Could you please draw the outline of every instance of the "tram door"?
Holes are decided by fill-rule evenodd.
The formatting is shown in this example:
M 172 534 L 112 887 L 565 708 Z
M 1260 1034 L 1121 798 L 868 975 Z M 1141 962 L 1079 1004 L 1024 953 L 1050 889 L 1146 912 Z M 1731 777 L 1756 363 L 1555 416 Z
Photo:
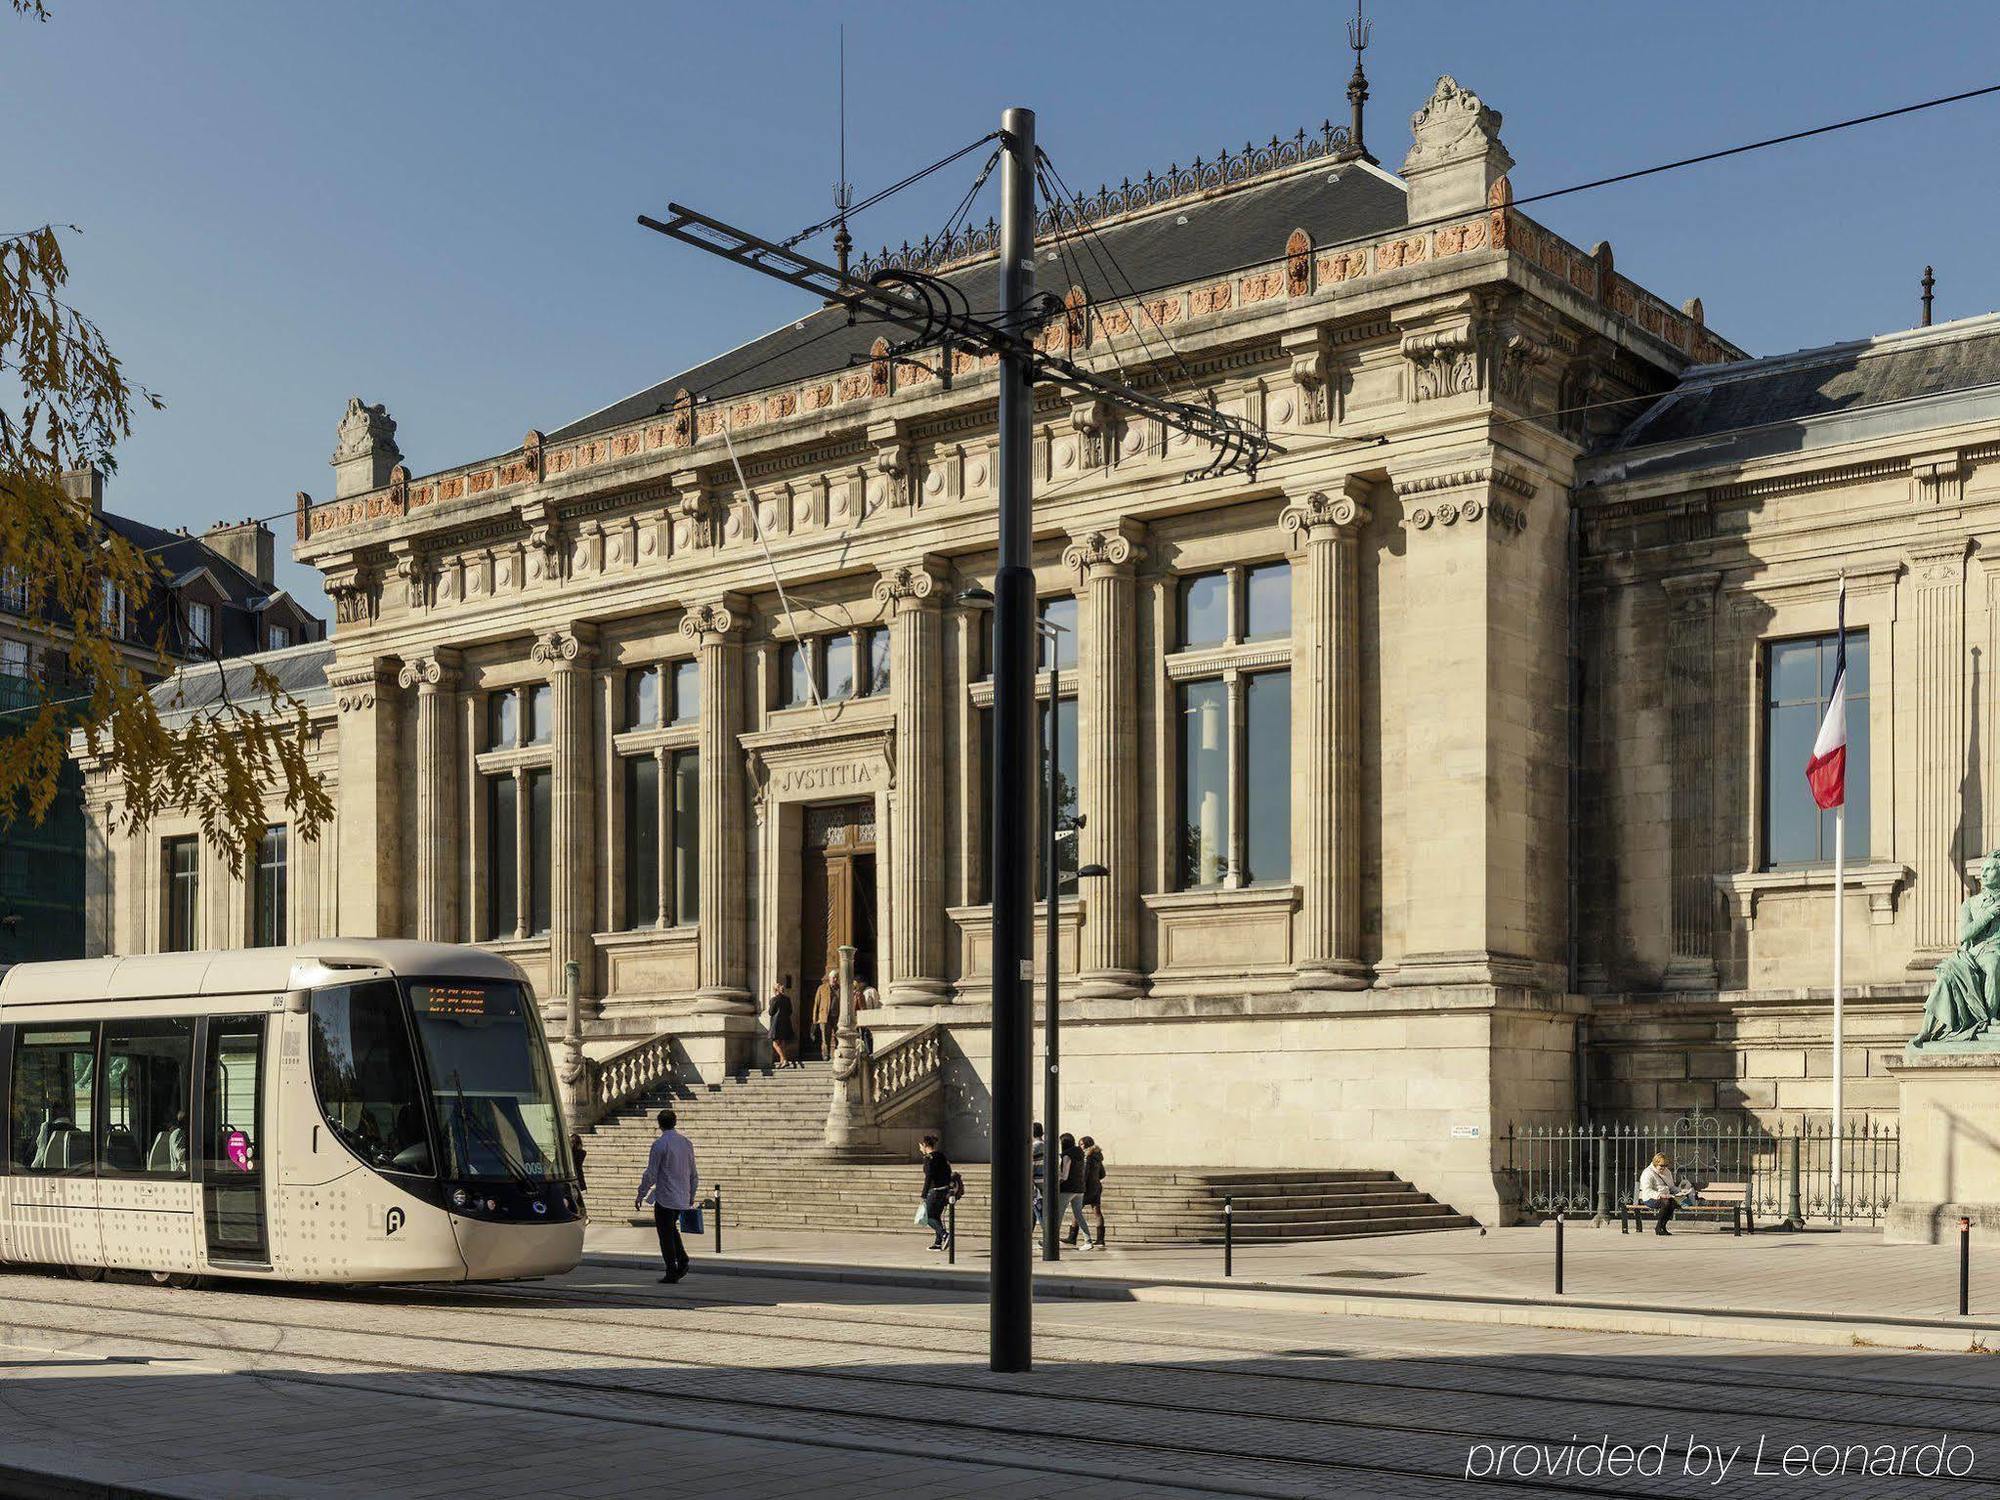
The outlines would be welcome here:
M 202 1073 L 202 1197 L 208 1259 L 212 1261 L 265 1263 L 269 1261 L 264 1185 L 266 1166 L 264 1047 L 266 1016 L 214 1016 L 207 1020 Z

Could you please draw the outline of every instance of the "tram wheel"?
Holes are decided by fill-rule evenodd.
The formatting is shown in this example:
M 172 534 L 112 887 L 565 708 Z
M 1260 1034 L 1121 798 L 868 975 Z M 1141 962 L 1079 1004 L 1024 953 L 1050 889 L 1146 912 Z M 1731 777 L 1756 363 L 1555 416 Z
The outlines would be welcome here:
M 201 1278 L 193 1274 L 156 1271 L 149 1274 L 154 1283 L 161 1286 L 178 1290 L 194 1289 L 200 1285 Z
M 98 1282 L 104 1280 L 107 1274 L 107 1268 L 100 1266 L 80 1266 L 72 1265 L 65 1268 L 74 1279 L 86 1282 Z

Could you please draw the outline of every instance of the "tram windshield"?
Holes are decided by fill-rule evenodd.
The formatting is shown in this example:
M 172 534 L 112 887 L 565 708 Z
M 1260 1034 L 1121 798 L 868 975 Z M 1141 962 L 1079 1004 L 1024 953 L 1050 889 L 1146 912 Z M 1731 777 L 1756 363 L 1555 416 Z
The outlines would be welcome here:
M 540 1182 L 570 1177 L 568 1152 L 546 1050 L 531 1000 L 522 986 L 510 981 L 412 980 L 403 984 L 428 1073 L 447 1176 L 456 1179 Z

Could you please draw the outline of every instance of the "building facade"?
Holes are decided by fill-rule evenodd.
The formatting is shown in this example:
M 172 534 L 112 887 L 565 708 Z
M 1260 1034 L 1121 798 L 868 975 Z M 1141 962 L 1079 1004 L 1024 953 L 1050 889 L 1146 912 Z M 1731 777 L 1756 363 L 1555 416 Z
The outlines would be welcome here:
M 1284 451 L 1251 475 L 1212 471 L 1209 452 L 1150 421 L 1043 387 L 1034 434 L 1036 579 L 1052 641 L 1037 684 L 1058 739 L 1065 1124 L 1115 1142 L 1128 1162 L 1386 1167 L 1482 1218 L 1505 1212 L 1493 1136 L 1504 1123 L 1569 1118 L 1578 1067 L 1572 638 L 1577 564 L 1570 498 L 1580 458 L 1690 365 L 1738 358 L 1691 302 L 1677 309 L 1514 209 L 1498 114 L 1448 78 L 1418 113 L 1398 176 L 1333 130 L 1097 195 L 1087 217 L 1048 218 L 1036 245 L 1049 348 L 1261 425 Z M 323 570 L 337 617 L 315 714 L 339 814 L 314 866 L 319 930 L 480 942 L 521 962 L 555 1015 L 569 964 L 594 1054 L 669 1034 L 686 1070 L 710 1077 L 763 1047 L 760 1001 L 783 975 L 806 995 L 833 948 L 851 941 L 886 1002 L 871 1021 L 879 1047 L 933 1025 L 944 1030 L 952 1148 L 981 1154 L 991 992 L 985 857 L 993 818 L 1045 818 L 1050 809 L 988 806 L 988 616 L 971 602 L 995 571 L 994 369 L 960 350 L 902 357 L 831 307 L 508 453 L 417 477 L 404 467 L 386 411 L 353 401 L 341 425 L 332 499 L 299 498 L 297 557 Z M 157 947 L 172 874 L 154 828 L 95 886 L 92 939 L 107 951 Z M 978 233 L 903 258 L 986 296 L 993 244 Z M 93 817 L 116 803 L 116 778 L 92 776 Z
M 99 624 L 142 680 L 160 679 L 183 662 L 233 657 L 324 638 L 325 623 L 274 582 L 275 536 L 261 522 L 218 523 L 200 536 L 165 530 L 103 509 L 105 477 L 93 469 L 64 475 L 68 495 L 90 515 L 101 534 L 120 536 L 156 559 L 160 577 L 148 597 L 135 599 L 108 585 L 98 601 Z M 0 818 L 0 963 L 79 957 L 85 953 L 87 846 L 79 768 L 65 765 L 55 802 L 39 823 L 22 812 Z M 0 738 L 46 703 L 88 691 L 71 673 L 69 621 L 39 599 L 25 577 L 0 569 Z

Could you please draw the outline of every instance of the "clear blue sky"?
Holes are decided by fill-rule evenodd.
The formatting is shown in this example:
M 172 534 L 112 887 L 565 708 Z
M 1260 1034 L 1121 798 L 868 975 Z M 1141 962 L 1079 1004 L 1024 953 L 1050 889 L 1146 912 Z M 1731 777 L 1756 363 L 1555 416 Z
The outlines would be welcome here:
M 169 408 L 141 415 L 109 494 L 113 507 L 168 526 L 284 510 L 296 489 L 326 496 L 335 424 L 349 393 L 389 405 L 414 473 L 504 450 L 797 314 L 797 295 L 637 228 L 633 217 L 675 198 L 779 236 L 824 215 L 834 176 L 835 24 L 848 24 L 849 176 L 863 194 L 987 131 L 1007 103 L 1037 108 L 1042 144 L 1079 188 L 1342 116 L 1348 67 L 1341 7 L 1198 4 L 817 4 L 219 3 L 173 5 L 52 0 L 46 25 L 0 13 L 0 228 L 75 222 L 72 294 Z M 1374 0 L 1369 144 L 1392 170 L 1408 145 L 1407 117 L 1447 71 L 1502 111 L 1519 195 L 2000 80 L 2000 7 L 1970 3 L 1534 3 Z M 1610 238 L 1621 270 L 1675 302 L 1699 293 L 1716 328 L 1757 353 L 1784 350 L 1913 324 L 1921 266 L 1937 266 L 1941 320 L 2000 307 L 1999 96 L 1530 209 L 1579 244 Z M 856 226 L 862 247 L 916 237 L 939 224 L 970 174 L 886 204 Z M 285 562 L 280 577 L 324 609 L 315 574 Z

